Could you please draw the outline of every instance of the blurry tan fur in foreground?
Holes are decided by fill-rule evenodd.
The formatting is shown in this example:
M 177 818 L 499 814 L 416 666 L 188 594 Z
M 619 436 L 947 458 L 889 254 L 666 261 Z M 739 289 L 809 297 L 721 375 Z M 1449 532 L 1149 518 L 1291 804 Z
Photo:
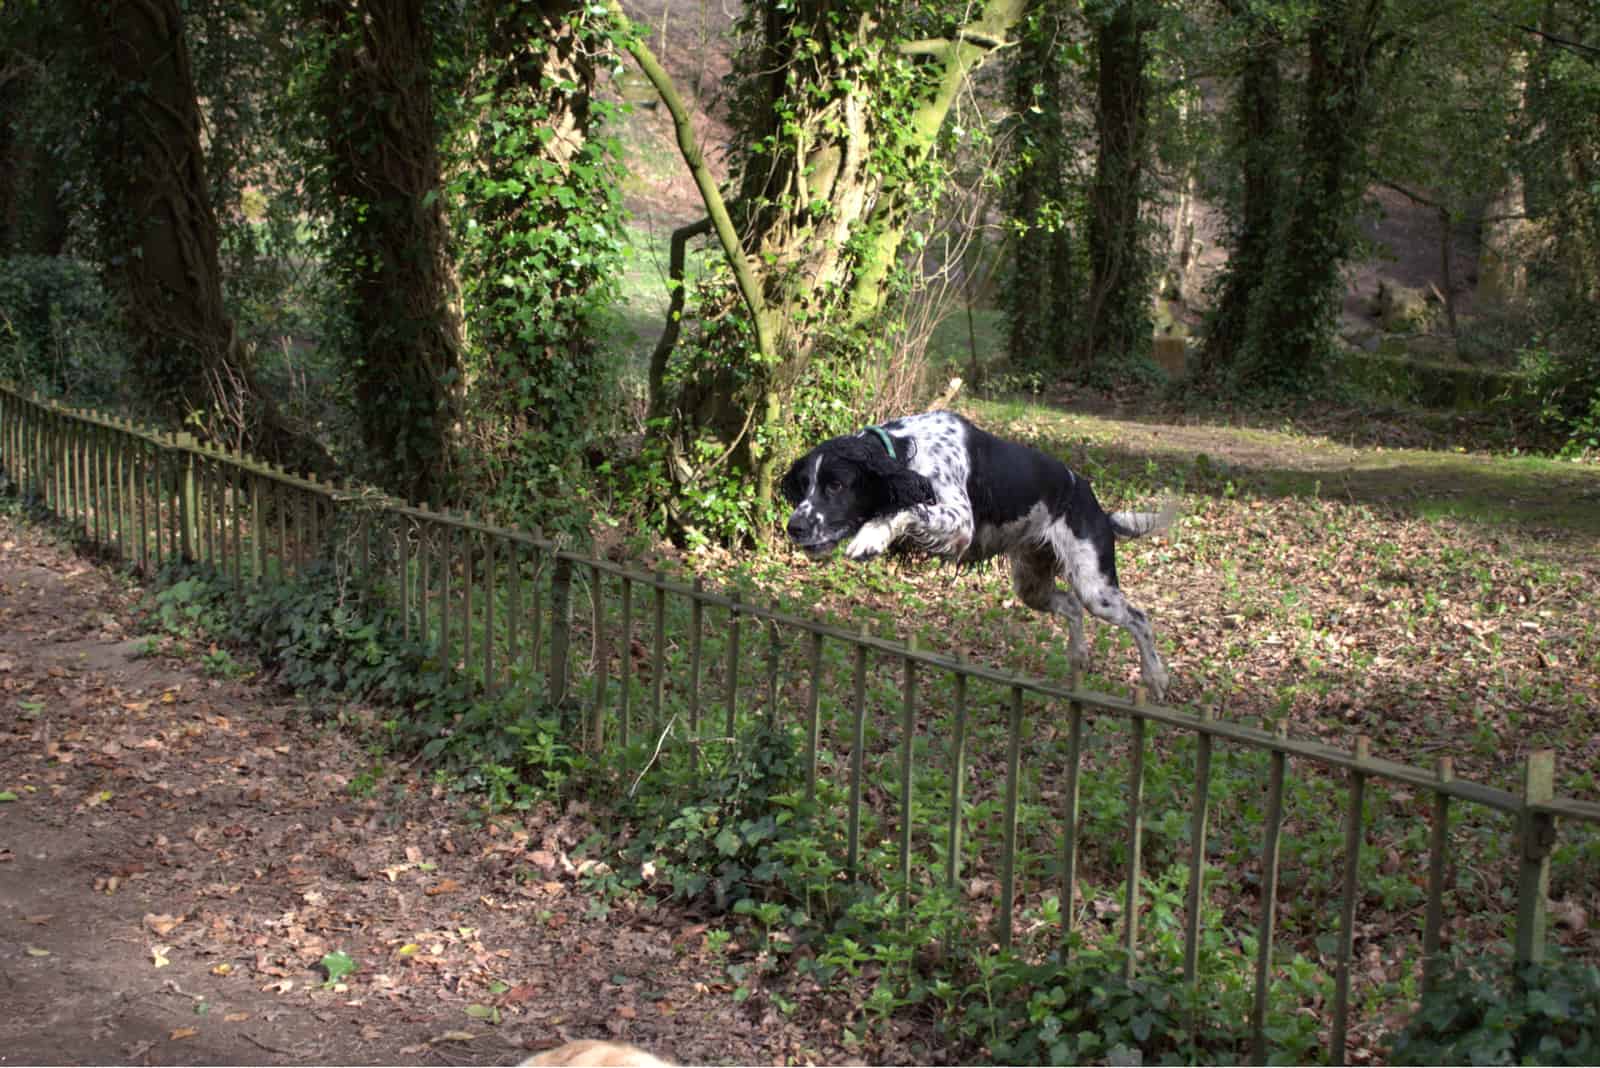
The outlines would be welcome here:
M 579 1040 L 539 1053 L 523 1061 L 521 1065 L 554 1066 L 572 1066 L 576 1068 L 670 1068 L 670 1064 L 631 1044 L 594 1040 Z

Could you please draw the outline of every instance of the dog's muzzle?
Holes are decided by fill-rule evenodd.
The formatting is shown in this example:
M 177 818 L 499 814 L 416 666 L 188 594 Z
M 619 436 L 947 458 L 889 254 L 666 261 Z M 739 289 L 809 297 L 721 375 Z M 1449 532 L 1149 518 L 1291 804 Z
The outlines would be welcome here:
M 798 509 L 791 517 L 786 526 L 786 532 L 791 541 L 799 548 L 813 558 L 824 556 L 833 550 L 844 538 L 844 534 L 821 529 L 822 525 L 814 513 L 804 509 Z

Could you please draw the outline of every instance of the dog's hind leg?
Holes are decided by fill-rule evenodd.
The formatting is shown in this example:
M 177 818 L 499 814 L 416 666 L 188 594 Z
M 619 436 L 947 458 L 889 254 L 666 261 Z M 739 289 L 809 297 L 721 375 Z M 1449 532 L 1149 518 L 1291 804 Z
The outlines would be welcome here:
M 1014 588 L 1019 598 L 1030 608 L 1064 617 L 1069 631 L 1069 653 L 1072 664 L 1080 669 L 1088 666 L 1089 658 L 1085 637 L 1082 605 L 1072 592 L 1058 587 L 1054 554 L 1046 549 L 1031 548 L 1024 550 L 1014 550 L 1010 555 Z
M 1129 602 L 1116 583 L 1113 564 L 1110 574 L 1101 563 L 1101 556 L 1090 545 L 1080 542 L 1072 553 L 1066 554 L 1068 578 L 1079 602 L 1095 617 L 1123 628 L 1131 635 L 1140 655 L 1141 676 L 1152 700 L 1159 701 L 1164 697 L 1170 682 L 1168 673 L 1157 651 L 1151 626 L 1146 615 Z

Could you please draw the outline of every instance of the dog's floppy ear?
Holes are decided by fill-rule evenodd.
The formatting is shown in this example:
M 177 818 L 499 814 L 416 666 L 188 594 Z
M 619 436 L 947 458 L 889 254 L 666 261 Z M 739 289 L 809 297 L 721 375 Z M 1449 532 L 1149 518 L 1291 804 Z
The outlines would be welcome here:
M 804 497 L 806 488 L 805 483 L 804 465 L 810 457 L 810 453 L 794 462 L 780 483 L 780 491 L 791 506 L 798 506 Z
M 930 480 L 925 476 L 912 470 L 908 467 L 898 466 L 885 480 L 889 503 L 892 510 L 898 511 L 919 504 L 935 502 L 936 496 Z
M 884 501 L 883 513 L 898 511 L 919 504 L 935 502 L 936 495 L 928 478 L 888 455 L 886 451 L 877 447 L 877 442 L 870 442 L 864 450 L 865 467 L 882 486 Z

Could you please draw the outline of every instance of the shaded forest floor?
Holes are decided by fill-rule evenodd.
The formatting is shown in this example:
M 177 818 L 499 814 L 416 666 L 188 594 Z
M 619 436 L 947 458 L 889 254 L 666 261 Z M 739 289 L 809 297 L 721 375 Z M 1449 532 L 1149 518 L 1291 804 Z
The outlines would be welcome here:
M 388 767 L 327 709 L 308 708 L 267 687 L 156 654 L 137 632 L 140 591 L 13 513 L 0 512 L 0 892 L 0 1057 L 38 1063 L 504 1063 L 572 1037 L 622 1037 L 682 1063 L 919 1063 L 946 1058 L 926 1020 L 898 1020 L 864 1049 L 845 1045 L 842 1028 L 859 1009 L 850 992 L 776 978 L 793 1010 L 785 1016 L 765 994 L 737 1003 L 726 975 L 733 948 L 708 946 L 708 917 L 638 895 L 603 897 L 581 871 L 607 848 L 581 806 L 486 819 L 415 766 Z M 1226 703 L 1228 715 L 1271 714 L 1338 744 L 1365 730 L 1382 753 L 1421 761 L 1452 752 L 1463 774 L 1513 788 L 1523 754 L 1536 745 L 1559 746 L 1565 790 L 1593 799 L 1599 703 L 1600 472 L 1589 466 L 1341 444 L 1346 434 L 1150 422 L 985 403 L 969 410 L 993 430 L 1041 444 L 1092 476 L 1107 505 L 1134 506 L 1170 488 L 1184 496 L 1187 512 L 1173 539 L 1132 542 L 1121 555 L 1130 594 L 1153 613 L 1183 703 Z M 954 576 L 922 564 L 813 565 L 779 554 L 695 559 L 700 568 L 754 568 L 774 592 L 802 589 L 818 610 L 903 623 L 952 638 L 972 656 L 1027 672 L 1051 674 L 1061 635 L 1015 605 L 1004 570 Z M 1551 893 L 1565 917 L 1556 938 L 1581 956 L 1594 953 L 1595 886 L 1581 865 L 1559 872 Z M 1119 635 L 1095 627 L 1097 686 L 1126 684 L 1134 663 Z M 1373 984 L 1394 981 L 1415 963 L 1401 950 L 1373 965 Z M 1395 914 L 1395 946 L 1409 945 L 1409 920 Z
M 197 665 L 144 654 L 148 643 L 132 634 L 139 591 L 12 514 L 0 513 L 0 793 L 0 1059 L 7 1063 L 195 1064 L 199 1063 L 506 1064 L 572 1037 L 629 1039 L 683 1063 L 798 1063 L 849 1059 L 805 1010 L 783 1019 L 768 1006 L 736 1005 L 703 954 L 704 925 L 687 913 L 638 900 L 605 901 L 584 890 L 579 845 L 593 832 L 579 807 L 484 822 L 413 767 L 364 790 L 352 789 L 373 766 L 358 741 L 267 686 L 210 677 Z M 322 961 L 337 951 L 354 960 L 354 973 L 332 984 Z

